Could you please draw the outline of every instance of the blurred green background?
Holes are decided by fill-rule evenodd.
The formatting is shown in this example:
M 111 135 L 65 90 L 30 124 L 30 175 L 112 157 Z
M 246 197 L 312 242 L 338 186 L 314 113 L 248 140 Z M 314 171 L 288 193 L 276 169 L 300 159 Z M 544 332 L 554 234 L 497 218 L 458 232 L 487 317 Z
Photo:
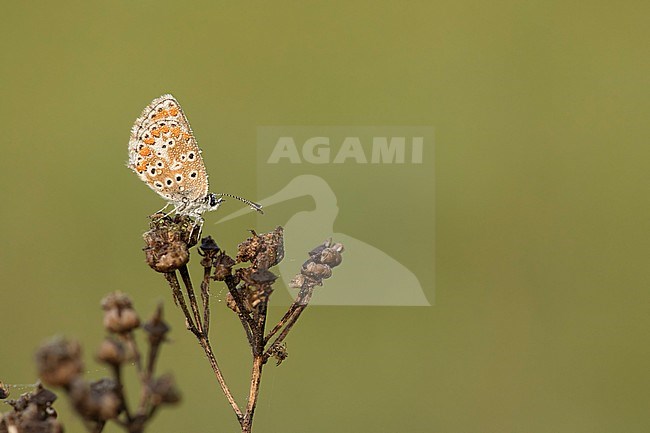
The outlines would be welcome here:
M 126 290 L 145 317 L 163 299 L 174 342 L 163 350 L 160 370 L 173 372 L 185 396 L 181 406 L 161 411 L 150 430 L 162 433 L 236 431 L 236 422 L 195 342 L 184 329 L 163 280 L 144 265 L 140 234 L 146 229 L 146 216 L 163 205 L 124 165 L 131 124 L 150 99 L 169 91 L 179 98 L 189 116 L 216 189 L 255 198 L 257 180 L 249 165 L 256 159 L 256 132 L 259 125 L 434 125 L 436 133 L 435 210 L 435 305 L 423 308 L 323 307 L 309 308 L 288 341 L 290 357 L 280 368 L 266 368 L 255 423 L 256 432 L 551 432 L 650 432 L 648 251 L 650 69 L 646 2 L 277 2 L 62 1 L 56 2 L 8 2 L 3 5 L 1 89 L 2 221 L 0 232 L 0 380 L 14 385 L 34 382 L 33 350 L 48 335 L 63 334 L 80 339 L 86 348 L 88 376 L 96 379 L 106 373 L 91 357 L 102 335 L 99 301 L 109 290 Z M 249 361 L 239 324 L 219 302 L 226 294 L 215 289 L 215 347 L 240 403 L 246 398 Z M 255 218 L 234 221 L 217 239 L 231 251 Z M 400 230 L 400 224 L 434 226 L 417 214 L 406 212 L 403 219 L 365 235 L 382 239 L 381 230 Z M 63 398 L 56 405 L 69 432 L 83 432 Z M 340 196 L 342 212 L 354 213 L 354 188 Z M 409 244 L 390 246 L 408 264 Z M 11 388 L 15 397 L 25 389 Z

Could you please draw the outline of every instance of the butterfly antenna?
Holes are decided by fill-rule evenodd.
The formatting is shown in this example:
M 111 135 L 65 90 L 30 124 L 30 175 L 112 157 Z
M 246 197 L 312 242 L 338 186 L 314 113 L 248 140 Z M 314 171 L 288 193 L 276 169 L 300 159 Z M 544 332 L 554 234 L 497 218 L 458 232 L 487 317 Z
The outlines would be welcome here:
M 240 201 L 244 203 L 261 214 L 265 214 L 264 213 L 262 209 L 262 205 L 259 204 L 238 196 L 227 193 L 217 193 L 214 195 L 219 196 L 224 196 L 232 198 Z

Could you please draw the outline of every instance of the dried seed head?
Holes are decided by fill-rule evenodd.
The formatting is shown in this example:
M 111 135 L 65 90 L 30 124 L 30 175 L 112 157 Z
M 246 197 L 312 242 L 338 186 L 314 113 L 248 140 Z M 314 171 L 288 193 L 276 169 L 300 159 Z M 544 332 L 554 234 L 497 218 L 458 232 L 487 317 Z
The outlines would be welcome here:
M 55 393 L 43 387 L 41 383 L 38 382 L 35 390 L 29 394 L 29 401 L 35 403 L 39 407 L 44 408 L 52 405 L 56 401 L 57 397 Z
M 117 366 L 121 365 L 125 361 L 127 357 L 126 351 L 122 343 L 116 340 L 110 338 L 106 338 L 101 344 L 97 354 L 97 359 L 100 361 L 110 365 Z
M 127 295 L 120 291 L 116 291 L 109 294 L 102 299 L 101 302 L 102 309 L 106 310 L 115 309 L 119 309 L 132 308 L 132 302 Z
M 135 310 L 133 309 L 131 300 L 128 296 L 119 291 L 110 294 L 102 300 L 102 307 L 104 311 L 103 325 L 106 330 L 113 333 L 127 333 L 140 326 L 140 320 Z
M 196 238 L 199 233 L 195 230 L 200 230 L 189 217 L 177 215 L 175 219 L 166 217 L 154 219 L 151 224 L 151 230 L 147 232 L 143 235 L 146 245 L 144 249 L 146 256 L 146 260 L 150 267 L 159 272 L 171 272 L 186 264 L 189 260 L 189 248 L 196 244 Z
M 38 383 L 36 389 L 29 393 L 22 394 L 18 400 L 9 400 L 7 403 L 13 407 L 13 411 L 0 416 L 0 433 L 16 433 L 20 432 L 41 433 L 62 433 L 63 429 L 61 425 L 56 419 L 57 414 L 52 405 L 57 398 L 54 393 L 44 388 Z
M 47 384 L 53 386 L 67 386 L 76 378 L 80 375 L 83 370 L 83 364 L 81 360 L 81 347 L 77 341 L 71 340 L 67 340 L 61 337 L 55 337 L 42 345 L 36 352 L 36 363 L 40 378 Z
M 302 274 L 315 279 L 320 280 L 329 278 L 332 274 L 332 269 L 327 265 L 313 262 L 309 262 L 302 268 Z
M 0 380 L 0 399 L 6 399 L 9 395 L 10 394 L 8 389 Z
M 144 330 L 148 333 L 150 344 L 158 344 L 166 339 L 166 335 L 171 329 L 163 319 L 163 308 L 162 303 L 159 305 L 151 319 L 143 325 Z
M 214 279 L 218 281 L 223 281 L 227 277 L 232 274 L 232 266 L 234 266 L 236 262 L 229 256 L 222 250 L 212 263 L 215 268 L 214 275 Z
M 267 269 L 278 264 L 284 258 L 283 227 L 277 227 L 274 231 L 260 235 L 251 230 L 253 236 L 240 244 L 237 256 L 236 258 L 237 262 L 250 262 L 255 269 Z
M 163 404 L 173 404 L 178 403 L 181 399 L 180 392 L 176 387 L 174 379 L 171 375 L 164 375 L 152 381 L 151 386 L 151 390 L 153 402 L 154 405 Z
M 207 237 L 202 239 L 201 245 L 199 248 L 199 254 L 203 256 L 201 263 L 202 267 L 208 267 L 213 265 L 213 261 L 217 256 L 220 250 L 220 249 L 216 242 L 212 239 L 211 235 Z
M 334 248 L 325 248 L 321 253 L 320 258 L 320 262 L 327 265 L 331 268 L 339 265 L 342 261 L 342 256 L 340 251 Z
M 106 311 L 104 315 L 103 324 L 106 330 L 113 333 L 127 333 L 138 327 L 140 323 L 139 317 L 134 309 L 129 308 L 127 309 L 113 309 Z
M 117 392 L 118 386 L 113 379 L 105 378 L 89 384 L 80 378 L 71 384 L 69 395 L 76 410 L 84 419 L 94 421 L 104 421 L 115 418 L 122 412 L 123 404 Z

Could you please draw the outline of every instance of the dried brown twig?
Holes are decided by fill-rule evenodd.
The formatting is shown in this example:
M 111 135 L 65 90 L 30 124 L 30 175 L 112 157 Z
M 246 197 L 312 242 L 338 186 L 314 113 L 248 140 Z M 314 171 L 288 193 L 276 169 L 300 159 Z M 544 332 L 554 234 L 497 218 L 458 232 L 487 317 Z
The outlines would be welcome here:
M 84 370 L 80 343 L 57 336 L 43 344 L 36 353 L 36 363 L 42 381 L 50 386 L 61 387 L 68 396 L 77 413 L 81 417 L 89 432 L 101 432 L 108 421 L 112 421 L 129 433 L 142 433 L 150 420 L 161 405 L 177 403 L 180 399 L 180 395 L 170 375 L 155 376 L 155 367 L 160 351 L 161 344 L 165 342 L 169 327 L 164 321 L 162 315 L 162 306 L 158 307 L 151 319 L 141 327 L 147 335 L 148 350 L 144 356 L 140 351 L 133 333 L 140 327 L 140 320 L 129 298 L 121 292 L 115 292 L 105 297 L 101 302 L 104 313 L 103 326 L 109 334 L 101 344 L 96 356 L 97 360 L 109 366 L 113 376 L 90 383 L 84 379 L 82 374 Z M 137 370 L 141 388 L 141 397 L 136 407 L 131 406 L 127 401 L 122 378 L 123 367 L 129 365 L 132 360 Z
M 170 217 L 157 214 L 152 217 L 151 230 L 143 234 L 146 244 L 145 251 L 148 264 L 155 270 L 162 273 L 172 289 L 173 298 L 185 317 L 186 327 L 196 338 L 203 349 L 221 388 L 236 416 L 243 433 L 250 433 L 260 388 L 263 367 L 272 356 L 276 359 L 278 366 L 288 355 L 284 340 L 310 301 L 315 287 L 332 275 L 332 268 L 340 264 L 343 246 L 328 241 L 311 251 L 299 274 L 292 280 L 291 285 L 301 289 L 287 312 L 269 333 L 265 334 L 268 304 L 277 277 L 269 270 L 284 258 L 283 228 L 279 227 L 269 233 L 258 234 L 251 230 L 252 235 L 239 245 L 236 257 L 232 258 L 223 251 L 210 236 L 203 238 L 199 247 L 203 272 L 199 305 L 187 266 L 190 248 L 198 243 L 197 227 L 189 217 L 183 216 Z M 226 304 L 236 314 L 242 325 L 252 353 L 252 366 L 248 399 L 243 410 L 236 402 L 225 380 L 211 346 L 209 337 L 210 317 L 210 284 L 214 281 L 223 281 L 228 289 Z

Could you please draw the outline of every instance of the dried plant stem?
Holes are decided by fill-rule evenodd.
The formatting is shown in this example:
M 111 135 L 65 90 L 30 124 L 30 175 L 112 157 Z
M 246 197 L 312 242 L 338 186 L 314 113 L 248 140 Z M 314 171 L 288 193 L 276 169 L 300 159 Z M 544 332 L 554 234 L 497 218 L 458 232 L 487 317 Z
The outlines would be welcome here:
M 271 356 L 276 358 L 279 365 L 287 356 L 286 347 L 281 345 L 311 300 L 314 288 L 332 275 L 332 268 L 340 264 L 343 245 L 327 241 L 310 252 L 308 261 L 304 263 L 298 275 L 291 281 L 292 287 L 300 287 L 300 291 L 289 309 L 271 331 L 266 334 L 267 311 L 269 298 L 273 291 L 273 284 L 277 278 L 269 269 L 278 264 L 284 256 L 283 230 L 280 226 L 271 232 L 260 235 L 251 230 L 252 236 L 239 245 L 236 258 L 232 258 L 222 251 L 210 236 L 202 239 L 199 253 L 202 257 L 201 264 L 204 269 L 200 286 L 201 306 L 199 305 L 187 266 L 189 258 L 188 249 L 196 243 L 184 232 L 187 223 L 192 222 L 189 217 L 177 216 L 175 220 L 167 219 L 145 234 L 147 257 L 149 265 L 156 270 L 163 273 L 173 292 L 174 301 L 184 314 L 188 330 L 194 334 L 205 353 L 218 382 L 240 425 L 242 433 L 251 433 L 254 415 L 259 395 L 263 367 Z M 227 304 L 238 316 L 251 349 L 252 363 L 249 392 L 245 408 L 238 405 L 224 378 L 209 340 L 210 316 L 210 285 L 212 281 L 224 281 L 229 291 Z M 181 274 L 182 287 L 176 274 L 176 269 Z M 247 266 L 233 267 L 244 263 L 251 263 Z
M 163 274 L 170 285 L 172 289 L 175 302 L 180 307 L 183 312 L 186 319 L 187 327 L 198 339 L 200 335 L 196 327 L 193 322 L 192 317 L 190 314 L 181 291 L 181 288 L 175 271 L 173 272 L 167 272 Z
M 299 293 L 287 312 L 273 329 L 265 338 L 265 344 L 270 340 L 272 336 L 285 326 L 280 334 L 268 348 L 264 354 L 265 361 L 269 358 L 274 347 L 282 343 L 287 336 L 289 332 L 309 303 L 313 294 L 314 284 L 310 281 L 305 281 L 302 286 Z
M 203 279 L 201 283 L 201 295 L 203 307 L 203 326 L 205 335 L 209 335 L 210 313 L 209 300 L 210 296 L 209 287 L 210 282 L 211 266 L 205 266 L 204 269 L 204 274 Z
M 204 350 L 219 384 L 223 392 L 236 415 L 240 424 L 243 417 L 242 413 L 226 383 L 220 368 L 219 367 L 215 356 L 213 352 L 208 339 L 205 335 L 199 338 L 199 343 Z
M 166 273 L 164 274 L 172 289 L 177 303 L 181 308 L 188 324 L 188 328 L 196 337 L 204 351 L 219 384 L 223 392 L 236 415 L 239 422 L 243 419 L 243 415 L 232 394 L 226 382 L 210 344 L 206 329 L 203 323 L 201 323 L 201 317 L 189 274 L 186 266 L 182 266 L 179 270 L 187 293 L 192 313 L 190 313 L 182 293 L 179 281 L 175 272 Z M 210 315 L 209 310 L 209 304 L 206 297 L 204 301 L 204 313 L 203 317 L 209 319 Z M 207 288 L 201 292 L 207 292 Z
M 182 265 L 179 269 L 183 282 L 185 286 L 189 301 L 194 317 L 194 322 L 200 334 L 203 334 L 203 327 L 201 317 L 199 311 L 198 305 L 196 299 L 195 292 L 193 288 L 187 265 Z
M 248 400 L 245 415 L 241 423 L 242 433 L 249 433 L 251 432 L 254 413 L 258 398 L 261 380 L 262 369 L 265 362 L 263 355 L 255 355 L 253 361 L 253 365 L 251 375 L 251 381 Z

